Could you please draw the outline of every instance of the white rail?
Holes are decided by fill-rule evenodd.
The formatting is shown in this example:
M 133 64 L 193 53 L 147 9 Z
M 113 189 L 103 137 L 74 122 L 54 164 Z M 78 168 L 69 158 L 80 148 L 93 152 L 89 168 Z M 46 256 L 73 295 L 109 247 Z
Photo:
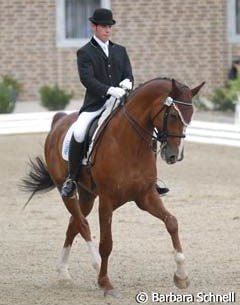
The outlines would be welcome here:
M 187 135 L 186 140 L 194 142 L 198 142 L 214 144 L 227 145 L 240 147 L 240 125 L 238 124 L 217 123 L 198 121 L 193 121 L 190 126 L 187 130 Z
M 186 140 L 194 142 L 198 142 L 215 144 L 235 146 L 240 147 L 240 124 L 233 124 L 217 123 L 198 121 L 193 121 L 187 130 L 187 135 Z M 0 114 L 0 135 L 18 134 L 31 133 L 36 133 L 47 132 L 50 130 L 51 122 L 55 112 L 39 112 L 35 113 L 27 113 L 5 114 Z M 73 111 L 66 111 L 66 113 L 70 113 Z
M 56 112 L 38 112 L 36 113 L 28 113 L 6 114 L 1 114 L 0 117 L 0 135 L 15 134 L 34 133 L 47 132 L 50 130 L 51 122 L 53 117 Z M 69 113 L 73 112 L 71 111 L 65 111 L 63 112 Z

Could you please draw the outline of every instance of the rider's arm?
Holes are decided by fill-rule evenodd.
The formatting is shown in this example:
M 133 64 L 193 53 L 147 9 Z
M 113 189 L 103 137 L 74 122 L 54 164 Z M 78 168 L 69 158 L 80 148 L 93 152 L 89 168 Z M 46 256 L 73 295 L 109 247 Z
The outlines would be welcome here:
M 122 80 L 127 79 L 128 79 L 133 83 L 134 80 L 133 76 L 132 69 L 129 57 L 125 48 L 122 49 L 124 49 L 123 53 L 124 51 L 124 59 L 123 61 L 125 64 L 122 76 Z
M 85 51 L 80 49 L 77 54 L 77 61 L 79 74 L 81 83 L 85 86 L 87 90 L 98 96 L 102 97 L 106 96 L 107 92 L 110 87 L 96 79 L 94 72 L 93 67 L 90 56 Z

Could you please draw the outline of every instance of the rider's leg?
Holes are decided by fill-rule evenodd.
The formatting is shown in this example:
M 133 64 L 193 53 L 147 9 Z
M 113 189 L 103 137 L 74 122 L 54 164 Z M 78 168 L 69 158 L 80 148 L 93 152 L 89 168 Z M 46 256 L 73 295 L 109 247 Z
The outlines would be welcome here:
M 78 179 L 82 161 L 84 154 L 84 143 L 85 137 L 88 127 L 92 120 L 102 112 L 104 108 L 98 110 L 93 112 L 82 112 L 75 123 L 74 128 L 73 134 L 71 139 L 69 151 L 69 175 L 64 183 L 60 194 L 64 197 L 72 197 L 76 189 L 76 182 Z
M 76 189 L 76 183 L 80 169 L 84 153 L 84 142 L 80 143 L 76 141 L 74 134 L 73 134 L 70 142 L 69 155 L 69 174 L 67 179 L 64 183 L 62 187 L 61 194 L 64 197 L 72 197 Z

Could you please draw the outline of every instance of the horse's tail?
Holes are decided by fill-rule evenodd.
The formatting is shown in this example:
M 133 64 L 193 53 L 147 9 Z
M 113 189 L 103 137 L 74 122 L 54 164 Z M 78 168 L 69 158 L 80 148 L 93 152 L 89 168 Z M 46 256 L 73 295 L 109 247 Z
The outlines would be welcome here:
M 42 159 L 41 157 L 36 157 L 34 161 L 30 159 L 30 163 L 29 163 L 31 168 L 26 178 L 22 179 L 20 186 L 21 189 L 26 192 L 30 192 L 31 194 L 29 198 L 25 204 L 24 207 L 25 208 L 32 198 L 36 193 L 44 193 L 49 191 L 55 188 L 56 186 L 53 181 L 48 171 L 47 167 L 45 163 Z

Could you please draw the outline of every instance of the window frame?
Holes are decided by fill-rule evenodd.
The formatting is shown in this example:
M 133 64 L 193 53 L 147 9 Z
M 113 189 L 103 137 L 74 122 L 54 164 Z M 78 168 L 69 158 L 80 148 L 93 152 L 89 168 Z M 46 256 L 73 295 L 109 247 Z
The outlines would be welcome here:
M 89 38 L 83 39 L 70 39 L 65 37 L 66 30 L 65 17 L 65 1 L 67 0 L 56 0 L 56 41 L 57 47 L 64 47 L 68 48 L 73 47 L 80 47 L 87 43 L 89 40 Z M 100 0 L 101 2 L 101 7 L 110 9 L 111 0 Z
M 228 0 L 228 21 L 228 38 L 230 43 L 240 43 L 240 33 L 238 34 L 236 30 L 236 0 Z

